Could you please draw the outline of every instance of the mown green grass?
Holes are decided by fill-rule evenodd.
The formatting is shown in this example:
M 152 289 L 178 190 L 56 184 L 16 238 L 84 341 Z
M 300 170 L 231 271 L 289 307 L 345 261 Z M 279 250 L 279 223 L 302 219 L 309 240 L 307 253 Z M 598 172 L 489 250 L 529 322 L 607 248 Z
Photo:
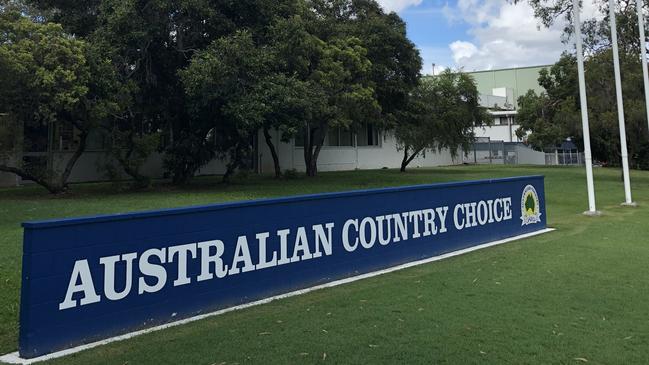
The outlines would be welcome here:
M 113 192 L 110 184 L 74 185 L 71 194 L 53 198 L 36 187 L 0 190 L 0 354 L 16 350 L 17 340 L 22 221 L 170 207 L 295 194 L 532 174 L 545 174 L 549 225 L 558 228 L 555 232 L 483 250 L 458 257 L 238 311 L 105 346 L 56 360 L 52 364 L 110 364 L 383 363 L 480 363 L 545 364 L 549 363 L 630 364 L 649 364 L 649 172 L 633 172 L 632 181 L 637 208 L 622 208 L 623 190 L 618 169 L 595 169 L 598 206 L 605 215 L 595 218 L 580 215 L 586 207 L 585 178 L 582 168 L 559 168 L 468 166 L 417 170 L 404 174 L 389 170 L 325 173 L 317 178 L 277 181 L 268 177 L 251 177 L 226 187 L 211 178 L 199 179 L 183 190 L 161 185 L 148 192 Z

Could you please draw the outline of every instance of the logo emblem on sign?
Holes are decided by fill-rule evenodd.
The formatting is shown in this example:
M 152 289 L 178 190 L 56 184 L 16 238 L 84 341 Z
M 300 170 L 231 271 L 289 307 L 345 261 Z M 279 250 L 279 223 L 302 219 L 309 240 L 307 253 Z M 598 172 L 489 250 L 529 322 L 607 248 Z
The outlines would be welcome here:
M 541 218 L 540 205 L 538 195 L 535 189 L 532 185 L 527 185 L 524 189 L 522 194 L 521 203 L 521 214 L 522 226 L 538 223 L 541 221 L 540 216 Z

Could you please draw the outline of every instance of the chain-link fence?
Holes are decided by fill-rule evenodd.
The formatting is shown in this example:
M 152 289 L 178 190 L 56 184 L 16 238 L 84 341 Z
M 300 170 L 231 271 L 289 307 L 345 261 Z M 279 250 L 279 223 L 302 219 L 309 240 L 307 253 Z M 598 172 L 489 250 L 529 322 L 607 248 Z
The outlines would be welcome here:
M 584 154 L 581 152 L 566 150 L 558 151 L 545 153 L 546 165 L 584 165 Z
M 487 137 L 479 137 L 473 144 L 469 152 L 464 159 L 464 163 L 483 164 L 510 164 L 508 165 L 524 164 L 545 165 L 544 152 L 535 151 L 521 143 L 515 142 L 508 142 L 493 140 Z

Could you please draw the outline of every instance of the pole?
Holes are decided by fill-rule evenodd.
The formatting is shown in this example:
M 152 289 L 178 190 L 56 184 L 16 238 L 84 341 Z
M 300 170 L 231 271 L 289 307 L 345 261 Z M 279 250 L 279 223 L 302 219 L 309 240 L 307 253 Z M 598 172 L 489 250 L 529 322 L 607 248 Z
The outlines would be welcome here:
M 590 138 L 587 103 L 584 69 L 583 52 L 582 47 L 580 13 L 579 0 L 573 0 L 573 14 L 575 33 L 575 38 L 577 57 L 578 75 L 580 99 L 580 105 L 583 133 L 585 161 L 587 181 L 587 185 L 589 209 L 585 214 L 590 215 L 599 215 L 596 209 L 596 205 L 593 176 Z
M 644 23 L 643 4 L 643 0 L 636 0 L 636 4 L 638 20 L 639 32 L 640 39 L 641 59 L 643 75 L 645 96 L 645 100 L 647 117 L 648 124 L 649 126 L 649 75 L 647 63 L 646 50 L 646 44 Z
M 616 26 L 615 7 L 614 0 L 609 0 L 609 12 L 611 32 L 611 38 L 613 55 L 616 90 L 617 105 L 620 134 L 621 153 L 625 196 L 625 201 L 622 205 L 635 205 L 632 200 L 630 183 L 628 157 L 624 113 L 621 78 L 620 73 L 619 57 Z

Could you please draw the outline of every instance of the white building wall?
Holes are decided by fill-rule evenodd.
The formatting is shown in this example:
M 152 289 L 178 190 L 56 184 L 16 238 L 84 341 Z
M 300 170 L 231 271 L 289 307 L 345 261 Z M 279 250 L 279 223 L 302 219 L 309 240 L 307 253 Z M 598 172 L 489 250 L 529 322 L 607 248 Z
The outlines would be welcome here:
M 399 168 L 403 157 L 403 152 L 398 150 L 396 139 L 392 133 L 384 133 L 381 137 L 381 146 L 338 147 L 324 146 L 321 151 L 318 158 L 318 171 L 336 171 L 362 169 Z M 300 147 L 295 147 L 292 141 L 288 143 L 279 142 L 278 132 L 270 132 L 279 155 L 281 170 L 293 169 L 300 171 L 306 171 L 304 160 L 304 149 Z M 412 161 L 409 167 L 433 167 L 461 163 L 461 156 L 453 160 L 450 151 L 443 151 L 439 153 L 435 151 L 426 151 Z M 262 135 L 260 135 L 259 148 L 261 173 L 270 173 L 274 172 L 274 167 L 271 153 Z
M 511 129 L 509 125 L 503 125 L 483 126 L 474 128 L 474 132 L 476 137 L 488 137 L 493 141 L 516 142 L 522 142 L 517 136 L 515 132 L 521 126 L 516 124 L 511 124 Z
M 318 171 L 336 171 L 362 169 L 399 168 L 403 157 L 403 152 L 397 149 L 397 143 L 393 134 L 387 132 L 381 136 L 381 146 L 339 147 L 323 146 L 318 159 Z M 87 151 L 80 157 L 70 175 L 69 182 L 76 183 L 80 182 L 105 181 L 109 179 L 103 168 L 110 159 L 103 151 Z M 280 142 L 278 131 L 272 131 L 273 142 L 276 147 L 282 170 L 293 169 L 300 171 L 306 171 L 304 160 L 303 148 L 294 146 L 294 142 Z M 461 153 L 455 160 L 448 151 L 438 152 L 429 150 L 422 153 L 410 163 L 409 167 L 430 167 L 457 164 L 462 162 Z M 271 153 L 261 133 L 259 134 L 258 157 L 260 172 L 264 174 L 274 174 L 274 167 Z M 143 165 L 141 169 L 142 173 L 153 178 L 164 178 L 163 155 L 156 152 L 151 155 Z M 224 174 L 227 164 L 221 160 L 215 159 L 198 170 L 196 175 L 215 175 Z M 71 156 L 71 152 L 55 153 L 54 161 L 56 168 L 61 172 Z M 0 186 L 14 186 L 22 182 L 12 174 L 0 174 Z M 125 173 L 120 172 L 122 179 L 129 179 Z M 118 162 L 112 162 L 113 166 L 120 168 Z
M 129 177 L 126 173 L 122 171 L 118 162 L 114 160 L 103 151 L 86 151 L 77 161 L 71 173 L 68 181 L 72 183 L 102 181 L 106 181 L 111 178 L 107 175 L 104 168 L 108 162 L 115 167 L 119 169 L 120 179 L 128 179 Z M 142 166 L 140 172 L 145 175 L 155 179 L 164 178 L 163 154 L 154 151 L 149 157 Z M 215 159 L 210 162 L 198 170 L 196 176 L 207 175 L 222 174 L 225 170 L 225 164 L 222 160 Z M 54 164 L 56 171 L 63 171 L 65 165 L 74 153 L 68 152 L 63 153 L 54 153 Z

